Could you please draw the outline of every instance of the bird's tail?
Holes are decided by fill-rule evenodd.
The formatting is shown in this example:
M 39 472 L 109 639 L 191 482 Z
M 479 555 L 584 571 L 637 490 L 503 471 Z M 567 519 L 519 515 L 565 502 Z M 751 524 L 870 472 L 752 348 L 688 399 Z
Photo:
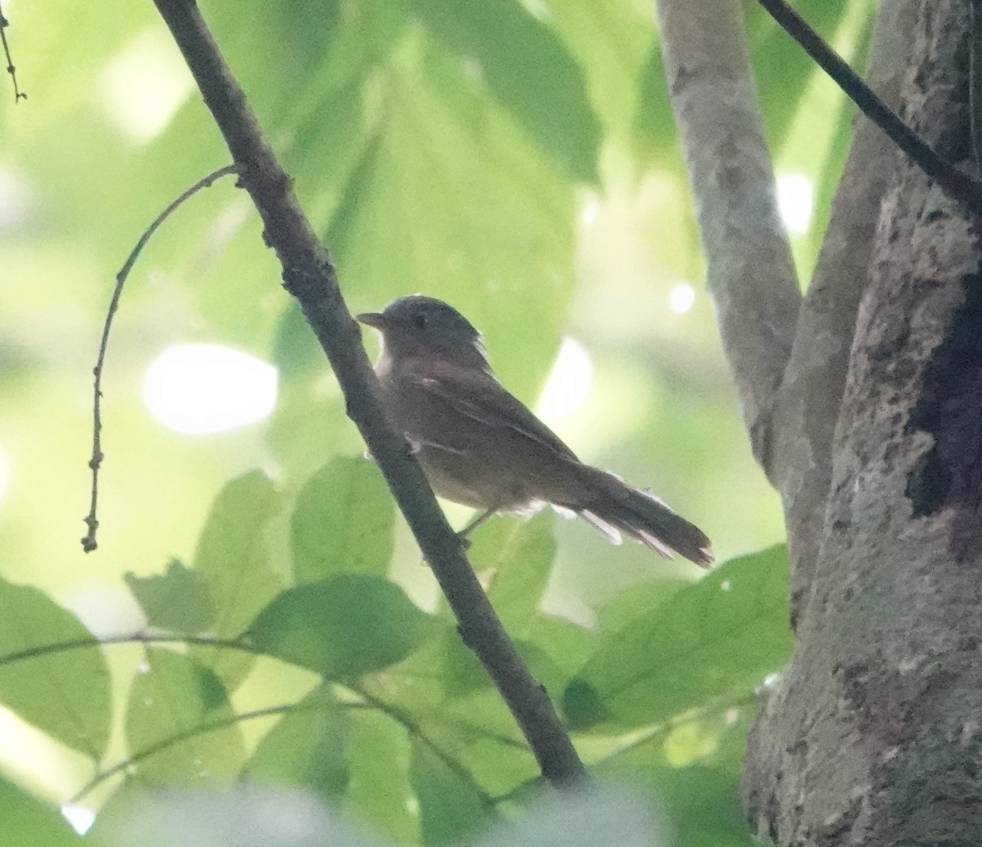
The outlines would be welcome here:
M 614 475 L 598 469 L 583 465 L 588 496 L 571 508 L 613 541 L 619 542 L 622 533 L 638 540 L 662 555 L 670 558 L 673 551 L 706 569 L 713 563 L 710 540 L 700 529 L 671 510 L 666 504 L 650 493 L 627 485 Z

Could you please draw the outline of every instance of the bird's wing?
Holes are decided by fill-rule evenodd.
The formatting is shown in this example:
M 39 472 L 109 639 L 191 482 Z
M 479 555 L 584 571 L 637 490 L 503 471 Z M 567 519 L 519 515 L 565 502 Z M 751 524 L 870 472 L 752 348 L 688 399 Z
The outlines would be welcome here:
M 564 458 L 579 461 L 571 449 L 521 402 L 506 390 L 493 375 L 486 372 L 465 370 L 440 362 L 430 362 L 425 369 L 415 372 L 412 376 L 420 389 L 445 402 L 460 413 L 491 427 L 507 428 L 548 447 Z

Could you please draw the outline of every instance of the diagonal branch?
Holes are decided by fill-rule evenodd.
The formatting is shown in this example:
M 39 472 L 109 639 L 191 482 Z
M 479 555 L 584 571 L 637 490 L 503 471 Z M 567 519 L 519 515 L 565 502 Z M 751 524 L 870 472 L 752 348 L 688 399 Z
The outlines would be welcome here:
M 801 298 L 788 241 L 777 210 L 773 170 L 743 34 L 742 8 L 738 0 L 657 0 L 657 10 L 670 98 L 679 132 L 695 200 L 703 250 L 707 265 L 707 286 L 714 302 L 725 354 L 738 389 L 744 420 L 757 459 L 770 477 L 770 413 L 792 346 Z
M 461 542 L 449 526 L 402 434 L 396 431 L 382 403 L 378 384 L 360 341 L 360 332 L 342 297 L 333 265 L 294 196 L 289 176 L 280 167 L 247 104 L 245 95 L 228 69 L 193 0 L 153 0 L 172 33 L 237 164 L 243 167 L 241 180 L 262 218 L 266 243 L 274 249 L 282 265 L 284 286 L 299 302 L 327 356 L 345 396 L 348 414 L 358 427 L 456 615 L 462 638 L 476 653 L 514 715 L 546 778 L 558 786 L 570 786 L 585 780 L 585 771 L 544 688 L 535 681 L 507 636 L 463 554 Z

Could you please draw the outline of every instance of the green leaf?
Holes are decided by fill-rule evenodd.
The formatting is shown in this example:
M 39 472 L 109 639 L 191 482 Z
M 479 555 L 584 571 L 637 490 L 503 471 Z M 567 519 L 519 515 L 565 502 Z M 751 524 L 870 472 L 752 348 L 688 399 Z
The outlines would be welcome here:
M 130 572 L 124 575 L 124 579 L 147 617 L 148 623 L 152 626 L 184 633 L 199 633 L 215 623 L 216 611 L 206 583 L 201 573 L 189 569 L 177 559 L 170 561 L 165 574 L 141 578 Z
M 580 68 L 557 35 L 516 0 L 488 0 L 475 4 L 463 4 L 449 0 L 414 0 L 413 7 L 430 31 L 459 56 L 462 74 L 469 63 L 476 63 L 476 70 L 491 92 L 514 116 L 536 142 L 574 179 L 596 182 L 596 165 L 600 139 L 600 126 L 587 98 Z
M 692 767 L 655 769 L 644 775 L 658 803 L 669 819 L 676 834 L 677 843 L 692 847 L 752 847 L 760 842 L 751 837 L 740 801 L 740 772 L 693 765 Z
M 312 472 L 324 463 L 326 448 L 337 455 L 352 455 L 364 450 L 364 443 L 346 415 L 344 400 L 338 385 L 328 374 L 324 352 L 296 302 L 292 302 L 284 309 L 272 347 L 272 362 L 280 372 L 276 408 L 266 427 L 266 444 L 279 471 L 278 479 L 284 488 L 294 487 L 307 481 Z M 318 162 L 322 157 L 311 157 Z
M 653 579 L 635 585 L 619 593 L 595 611 L 601 630 L 608 632 L 618 630 L 632 621 L 644 615 L 658 615 L 657 610 L 676 593 L 692 584 L 692 580 L 679 577 L 669 574 L 659 574 Z
M 669 99 L 660 42 L 652 45 L 647 62 L 640 73 L 637 115 L 632 135 L 636 155 L 640 161 L 650 166 L 677 169 L 681 164 L 677 138 L 677 130 Z
M 558 617 L 546 615 L 539 615 L 534 619 L 529 629 L 528 639 L 545 651 L 555 663 L 563 668 L 570 677 L 579 669 L 596 648 L 599 638 L 596 633 Z
M 768 673 L 780 669 L 790 656 L 793 641 L 788 621 L 788 561 L 785 547 L 781 545 L 724 563 L 698 582 L 678 592 L 653 615 L 642 615 L 606 639 L 566 689 L 562 705 L 569 724 L 582 730 L 591 727 L 622 731 L 663 721 L 678 713 L 737 692 L 749 692 Z
M 111 724 L 111 693 L 108 667 L 97 641 L 75 616 L 55 603 L 41 589 L 15 585 L 0 579 L 0 701 L 25 720 L 67 745 L 97 760 L 105 753 Z M 34 651 L 61 643 L 84 646 L 32 655 Z
M 555 351 L 573 280 L 575 206 L 572 188 L 502 110 L 479 90 L 456 62 L 414 30 L 416 38 L 404 38 L 387 63 L 376 69 L 372 89 L 377 111 L 375 140 L 368 145 L 331 223 L 325 238 L 358 308 L 377 309 L 396 296 L 420 290 L 453 303 L 485 334 L 493 364 L 505 384 L 522 398 L 530 399 Z
M 635 113 L 637 94 L 637 79 L 655 36 L 654 17 L 648 4 L 627 2 L 597 3 L 592 0 L 550 0 L 548 25 L 568 44 L 583 73 L 591 103 L 603 125 L 605 145 L 609 141 L 619 142 L 626 132 Z
M 640 734 L 632 743 L 621 746 L 614 754 L 603 758 L 591 771 L 598 779 L 611 778 L 622 779 L 653 770 L 688 767 L 694 764 L 716 768 L 738 776 L 741 772 L 746 748 L 746 737 L 759 705 L 756 697 L 741 696 L 714 704 L 714 708 L 695 710 L 684 719 L 665 724 L 653 732 Z
M 362 574 L 342 574 L 327 580 L 302 585 L 283 592 L 264 609 L 249 629 L 249 638 L 255 647 L 285 661 L 311 669 L 330 679 L 352 679 L 389 666 L 405 658 L 439 628 L 437 622 L 413 604 L 399 586 L 380 578 Z
M 229 482 L 215 500 L 195 552 L 194 567 L 206 580 L 217 611 L 214 633 L 217 638 L 232 639 L 241 635 L 258 613 L 282 589 L 282 581 L 269 565 L 264 532 L 268 523 L 276 514 L 279 504 L 273 482 L 259 471 L 251 471 Z M 247 653 L 216 647 L 194 647 L 192 653 L 218 674 L 229 688 L 234 688 L 245 676 L 255 659 Z
M 441 680 L 444 692 L 448 698 L 462 697 L 489 687 L 493 684 L 484 667 L 472 651 L 462 642 L 456 629 L 447 629 L 439 640 Z M 569 676 L 543 647 L 531 640 L 513 639 L 526 664 L 539 683 L 552 691 L 565 684 Z
M 307 479 L 324 461 L 326 444 L 338 454 L 351 454 L 364 449 L 364 443 L 345 414 L 343 397 L 335 385 L 330 385 L 330 390 L 324 391 L 324 353 L 318 345 L 309 358 L 310 364 L 316 364 L 319 372 L 288 379 L 281 376 L 277 400 L 277 407 L 267 427 L 266 438 L 268 448 L 280 471 L 279 478 L 284 487 L 295 487 Z
M 0 776 L 0 820 L 4 821 L 0 842 L 5 847 L 74 847 L 89 843 L 77 835 L 56 807 L 46 804 Z
M 552 531 L 552 513 L 544 510 L 529 520 L 507 519 L 487 521 L 473 536 L 469 556 L 474 569 L 479 573 L 491 572 L 488 596 L 506 629 L 513 638 L 523 637 L 530 622 L 536 614 L 548 582 L 556 547 Z
M 393 546 L 394 502 L 375 463 L 360 457 L 335 457 L 323 468 L 313 475 L 301 491 L 291 520 L 294 572 L 298 581 L 307 582 L 323 579 L 344 572 L 360 572 L 384 576 L 388 570 Z
M 572 729 L 586 729 L 601 724 L 610 719 L 611 713 L 600 693 L 595 687 L 582 679 L 576 678 L 569 683 L 562 695 L 562 710 L 566 721 Z
M 275 785 L 302 786 L 325 798 L 334 798 L 343 793 L 348 783 L 349 772 L 345 757 L 348 728 L 347 710 L 338 703 L 329 685 L 322 685 L 286 712 L 262 739 L 246 768 L 245 773 L 263 783 Z
M 452 755 L 486 791 L 496 794 L 506 794 L 524 780 L 535 778 L 538 768 L 512 715 L 473 652 L 464 646 L 456 629 L 446 625 L 440 634 L 398 666 L 396 672 L 365 680 L 362 687 L 398 713 L 411 716 L 417 734 L 430 739 Z M 517 647 L 538 681 L 554 692 L 560 692 L 569 675 L 563 672 L 558 685 L 556 665 L 534 644 L 518 642 Z
M 492 806 L 486 805 L 475 783 L 464 773 L 457 772 L 422 742 L 414 739 L 410 775 L 412 787 L 418 801 L 423 844 L 433 847 L 459 843 L 476 835 L 493 824 L 497 819 Z
M 496 796 L 508 794 L 522 783 L 534 781 L 541 775 L 541 771 L 513 716 L 496 689 L 490 687 L 449 701 L 440 708 L 426 714 L 425 719 L 421 724 L 423 733 L 440 745 L 441 749 L 449 751 L 473 781 L 482 787 L 486 793 Z
M 209 784 L 233 780 L 244 761 L 244 743 L 225 689 L 217 675 L 191 656 L 164 649 L 147 649 L 145 663 L 134 679 L 130 691 L 125 723 L 125 732 L 130 755 L 139 759 L 135 766 L 142 778 L 157 783 Z
M 387 715 L 373 710 L 359 710 L 350 714 L 349 757 L 350 777 L 344 797 L 344 806 L 372 827 L 381 830 L 396 844 L 419 844 L 419 820 L 413 809 L 415 801 L 409 783 L 410 745 L 406 729 Z
M 403 3 L 385 3 L 343 14 L 330 31 L 317 31 L 322 60 L 316 72 L 302 78 L 295 107 L 287 124 L 292 134 L 290 146 L 282 152 L 284 165 L 294 178 L 297 193 L 314 226 L 320 228 L 327 224 L 374 134 L 377 104 L 374 78 L 379 66 L 384 64 L 412 24 Z M 282 101 L 284 93 L 281 85 L 275 84 L 270 87 L 271 101 Z M 251 49 L 255 51 L 262 43 L 261 38 Z
M 153 795 L 160 789 L 134 780 L 123 780 L 100 807 L 94 823 L 86 834 L 86 846 L 91 841 L 96 845 L 113 845 L 113 847 L 130 847 L 120 836 L 120 831 L 133 816 L 134 812 L 148 801 L 148 797 Z M 145 844 L 140 847 L 150 847 Z
M 457 630 L 449 627 L 439 638 L 441 681 L 444 693 L 450 698 L 463 696 L 472 692 L 490 687 L 492 683 L 485 669 L 472 650 L 464 645 Z

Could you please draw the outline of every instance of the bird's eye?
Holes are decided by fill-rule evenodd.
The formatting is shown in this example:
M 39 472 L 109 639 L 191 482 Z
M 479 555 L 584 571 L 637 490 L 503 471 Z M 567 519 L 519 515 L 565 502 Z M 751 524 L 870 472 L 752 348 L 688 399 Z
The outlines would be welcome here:
M 414 326 L 418 329 L 423 330 L 427 329 L 428 323 L 428 317 L 424 314 L 421 313 L 414 316 L 413 321 Z

